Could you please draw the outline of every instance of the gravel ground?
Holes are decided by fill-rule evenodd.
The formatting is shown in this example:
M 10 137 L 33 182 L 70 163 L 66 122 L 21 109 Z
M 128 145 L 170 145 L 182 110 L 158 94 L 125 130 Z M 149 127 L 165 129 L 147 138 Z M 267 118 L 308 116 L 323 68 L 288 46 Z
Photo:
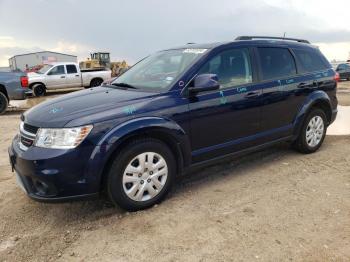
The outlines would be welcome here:
M 113 207 L 104 199 L 94 201 L 59 204 L 45 204 L 32 201 L 17 187 L 8 162 L 7 147 L 18 129 L 20 111 L 15 110 L 0 117 L 0 261 L 138 261 L 143 260 L 168 261 L 350 261 L 350 136 L 327 136 L 320 151 L 311 155 L 303 155 L 290 150 L 288 145 L 284 144 L 246 156 L 234 159 L 228 159 L 216 165 L 202 169 L 178 181 L 177 185 L 165 201 L 158 206 L 142 212 L 128 213 Z M 346 82 L 339 85 L 339 100 L 341 105 L 350 106 L 350 85 Z

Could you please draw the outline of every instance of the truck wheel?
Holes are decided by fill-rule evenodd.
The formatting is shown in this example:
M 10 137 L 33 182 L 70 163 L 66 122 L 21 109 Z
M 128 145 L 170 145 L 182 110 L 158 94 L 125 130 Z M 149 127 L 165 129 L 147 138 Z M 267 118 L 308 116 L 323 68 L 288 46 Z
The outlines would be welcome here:
M 43 96 L 46 94 L 46 87 L 42 84 L 37 84 L 39 85 L 35 85 L 33 88 L 33 92 L 34 96 L 38 97 Z
M 106 186 L 109 197 L 113 203 L 129 211 L 136 211 L 148 208 L 163 200 L 170 189 L 174 179 L 176 172 L 175 158 L 167 145 L 156 139 L 139 139 L 132 142 L 122 149 L 114 161 L 108 173 L 107 185 Z
M 8 100 L 5 94 L 4 94 L 0 92 L 0 115 L 6 112 L 6 110 L 8 106 L 9 101 Z
M 326 135 L 327 125 L 327 119 L 325 114 L 322 109 L 315 108 L 309 113 L 304 122 L 301 131 L 297 140 L 296 140 L 294 145 L 297 150 L 302 153 L 307 153 L 305 154 L 316 152 L 321 146 L 323 142 Z
M 95 87 L 100 86 L 103 82 L 103 80 L 101 79 L 93 79 L 92 81 L 91 79 L 90 87 Z

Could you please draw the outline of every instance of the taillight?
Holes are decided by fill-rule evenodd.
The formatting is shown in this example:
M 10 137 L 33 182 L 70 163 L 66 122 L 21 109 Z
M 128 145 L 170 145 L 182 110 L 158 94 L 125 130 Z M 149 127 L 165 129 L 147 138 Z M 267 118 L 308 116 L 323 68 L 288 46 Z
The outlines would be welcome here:
M 335 72 L 334 79 L 337 83 L 340 81 L 340 76 L 338 72 Z
M 27 88 L 29 83 L 28 82 L 28 77 L 26 76 L 22 76 L 20 77 L 21 85 L 23 88 Z

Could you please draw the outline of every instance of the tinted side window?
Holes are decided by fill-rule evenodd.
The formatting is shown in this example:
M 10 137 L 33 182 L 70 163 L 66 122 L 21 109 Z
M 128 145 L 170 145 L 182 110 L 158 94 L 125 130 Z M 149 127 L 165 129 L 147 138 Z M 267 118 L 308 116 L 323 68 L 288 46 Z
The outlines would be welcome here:
M 68 74 L 72 74 L 77 73 L 77 69 L 75 65 L 66 65 L 67 73 Z
M 346 70 L 350 69 L 350 66 L 346 64 L 340 64 L 337 69 L 338 70 Z
M 263 76 L 263 80 L 282 78 L 294 75 L 296 74 L 296 67 L 294 59 L 292 55 L 288 49 L 282 48 L 258 48 L 259 53 L 262 72 Z
M 208 73 L 217 75 L 220 83 L 220 88 L 223 88 L 237 86 L 253 82 L 252 81 L 252 74 L 250 57 L 248 49 L 244 48 L 240 49 L 235 49 L 224 51 L 211 59 L 207 62 L 204 65 L 199 71 L 198 74 L 203 74 Z
M 48 74 L 49 75 L 58 75 L 65 74 L 64 67 L 63 65 L 59 65 L 61 66 L 57 66 L 52 69 Z
M 294 49 L 296 50 L 293 50 L 297 58 L 301 64 L 301 71 L 305 73 L 306 72 L 311 72 L 323 70 L 327 69 L 327 66 L 321 53 L 316 51 L 308 50 Z

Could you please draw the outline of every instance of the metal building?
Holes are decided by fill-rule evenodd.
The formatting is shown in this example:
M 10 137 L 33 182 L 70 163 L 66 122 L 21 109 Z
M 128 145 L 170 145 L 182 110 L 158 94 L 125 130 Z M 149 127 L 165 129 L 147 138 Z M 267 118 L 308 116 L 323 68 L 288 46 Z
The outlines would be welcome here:
M 41 52 L 29 53 L 25 54 L 17 55 L 14 56 L 9 59 L 9 65 L 12 71 L 13 70 L 18 70 L 25 71 L 27 64 L 29 68 L 30 67 L 47 63 L 54 62 L 77 62 L 77 56 L 66 54 L 48 51 L 39 51 Z

